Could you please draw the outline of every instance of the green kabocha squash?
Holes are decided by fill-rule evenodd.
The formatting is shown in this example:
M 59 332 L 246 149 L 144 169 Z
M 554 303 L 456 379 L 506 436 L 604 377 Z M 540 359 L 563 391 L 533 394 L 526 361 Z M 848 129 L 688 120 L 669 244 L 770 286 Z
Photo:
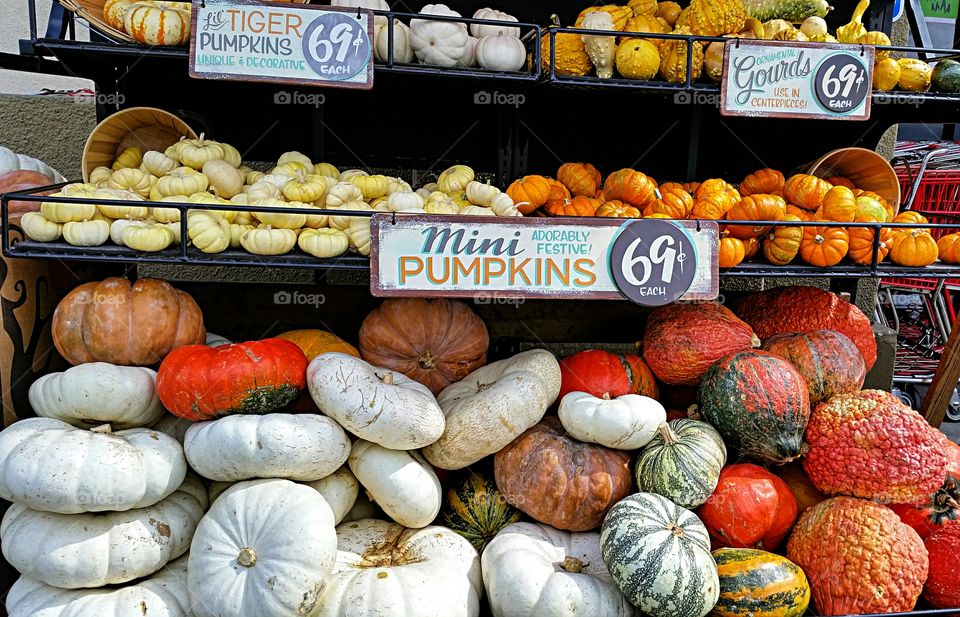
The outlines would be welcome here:
M 726 461 L 726 449 L 720 434 L 707 423 L 689 419 L 677 419 L 661 425 L 656 435 L 640 452 L 634 469 L 639 491 L 659 494 L 686 508 L 694 508 L 704 503 L 716 488 L 721 470 Z
M 938 62 L 935 66 L 931 77 L 933 90 L 940 92 L 953 93 L 960 92 L 960 63 L 955 60 L 947 59 Z
M 479 473 L 470 471 L 465 474 L 448 489 L 441 512 L 442 524 L 465 538 L 481 553 L 489 542 L 505 527 L 520 520 L 521 512 L 508 504 L 504 496 L 500 493 L 492 479 Z
M 711 613 L 711 617 L 801 617 L 809 605 L 811 594 L 809 584 L 802 569 L 786 558 L 766 551 L 742 548 L 721 548 L 712 553 L 718 569 L 720 591 L 719 600 Z
M 825 17 L 832 8 L 826 0 L 744 0 L 743 2 L 749 16 L 763 22 L 774 19 L 781 19 L 794 23 L 800 23 L 809 17 Z

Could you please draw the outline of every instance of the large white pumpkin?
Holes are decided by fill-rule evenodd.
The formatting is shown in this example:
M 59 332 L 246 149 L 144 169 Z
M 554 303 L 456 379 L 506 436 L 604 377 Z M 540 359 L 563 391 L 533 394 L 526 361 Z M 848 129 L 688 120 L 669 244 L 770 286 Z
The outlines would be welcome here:
M 611 398 L 606 394 L 602 399 L 583 392 L 570 392 L 563 397 L 559 405 L 558 416 L 565 430 L 576 439 L 583 442 L 599 444 L 613 449 L 636 450 L 650 442 L 657 433 L 659 426 L 666 422 L 666 411 L 658 401 L 642 395 L 632 394 Z
M 9 617 L 193 617 L 187 591 L 187 557 L 172 562 L 151 577 L 122 587 L 98 589 L 86 589 L 70 590 L 53 587 L 28 577 L 20 577 L 9 590 L 6 599 L 6 606 Z
M 561 531 L 545 525 L 521 522 L 504 527 L 484 550 L 481 563 L 484 582 L 493 617 L 571 617 L 592 615 L 607 617 L 632 617 L 634 608 L 621 593 L 611 578 L 601 558 L 598 532 L 573 533 Z
M 560 388 L 560 367 L 554 355 L 544 350 L 530 350 L 479 368 L 459 382 L 451 384 L 440 393 L 437 399 L 446 418 L 446 427 L 441 437 L 435 442 L 423 449 L 423 454 L 432 465 L 445 469 L 454 470 L 464 468 L 502 449 L 522 433 L 539 422 L 546 410 L 557 398 Z
M 182 448 L 176 440 L 152 429 L 140 428 L 110 433 L 100 427 L 90 430 L 77 428 L 59 420 L 48 418 L 30 418 L 19 421 L 0 432 L 0 497 L 39 510 L 69 514 L 85 512 L 122 511 L 150 506 L 171 494 L 184 480 L 187 468 Z
M 337 529 L 338 552 L 335 573 L 326 583 L 314 617 L 476 617 L 480 614 L 479 601 L 483 591 L 479 559 L 475 550 L 467 540 L 447 528 L 432 526 L 417 530 L 410 530 L 396 524 L 373 519 L 366 519 L 339 525 Z
M 184 441 L 184 448 L 187 460 L 196 472 L 211 480 L 229 482 L 257 478 L 283 478 L 302 481 L 314 481 L 330 475 L 345 463 L 350 451 L 350 441 L 341 427 L 328 417 L 314 414 L 292 414 L 274 413 L 263 415 L 231 415 L 213 421 L 196 423 L 187 430 Z
M 336 556 L 337 542 L 332 512 L 323 497 L 314 489 L 286 480 L 251 480 L 236 484 L 219 496 L 197 528 L 190 550 L 188 584 L 191 603 L 197 616 L 234 617 L 311 615 L 325 582 L 330 577 Z
M 194 532 L 207 507 L 207 492 L 196 477 L 189 474 L 177 491 L 154 505 L 123 512 L 62 514 L 33 510 L 21 504 L 13 504 L 6 512 L 0 525 L 0 546 L 7 561 L 22 574 L 52 586 L 71 589 L 123 583 L 152 574 L 187 551 Z
M 72 367 L 63 372 L 53 373 L 42 376 L 31 385 L 28 396 L 31 407 L 38 416 L 59 419 L 75 426 L 90 427 L 108 423 L 116 430 L 139 427 L 150 426 L 162 418 L 165 412 L 156 392 L 156 372 L 146 367 L 118 366 L 103 362 L 93 362 Z
M 320 410 L 337 421 L 344 428 L 362 439 L 393 449 L 407 450 L 420 448 L 433 442 L 444 432 L 444 415 L 429 389 L 399 373 L 373 366 L 359 358 L 341 353 L 332 352 L 319 355 L 308 365 L 307 378 L 310 394 Z
M 442 488 L 434 471 L 417 451 L 391 450 L 370 442 L 358 440 L 353 446 L 348 462 L 351 470 L 370 497 L 393 520 L 406 527 L 421 528 L 431 523 L 439 512 L 443 494 Z

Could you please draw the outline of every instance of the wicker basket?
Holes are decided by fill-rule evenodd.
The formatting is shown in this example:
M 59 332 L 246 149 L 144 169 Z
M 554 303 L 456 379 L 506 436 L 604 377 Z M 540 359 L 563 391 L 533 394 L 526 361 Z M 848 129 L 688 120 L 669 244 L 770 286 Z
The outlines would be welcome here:
M 196 134 L 183 120 L 163 110 L 149 107 L 135 107 L 123 110 L 108 117 L 98 124 L 87 139 L 82 156 L 82 169 L 84 181 L 88 181 L 91 171 L 98 166 L 111 166 L 120 152 L 129 147 L 136 146 L 144 152 L 151 150 L 163 151 L 182 137 L 197 138 Z
M 810 165 L 807 173 L 823 178 L 838 176 L 847 178 L 859 189 L 876 193 L 885 199 L 894 209 L 895 214 L 900 211 L 901 189 L 897 175 L 890 163 L 882 156 L 874 151 L 863 148 L 850 147 L 831 151 Z

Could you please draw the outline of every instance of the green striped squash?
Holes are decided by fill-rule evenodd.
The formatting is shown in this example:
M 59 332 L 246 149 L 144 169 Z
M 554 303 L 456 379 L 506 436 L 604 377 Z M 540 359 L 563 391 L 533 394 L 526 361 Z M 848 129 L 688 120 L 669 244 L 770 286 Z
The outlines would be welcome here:
M 657 434 L 640 452 L 635 467 L 635 477 L 640 491 L 661 494 L 684 508 L 694 508 L 704 503 L 716 488 L 721 470 L 726 460 L 726 449 L 720 434 L 708 423 L 687 419 L 678 419 L 660 426 Z
M 712 617 L 801 617 L 809 605 L 811 593 L 807 579 L 801 568 L 784 557 L 761 550 L 738 548 L 722 548 L 712 553 L 718 568 L 720 591 L 719 599 L 712 613 Z
M 442 524 L 465 538 L 481 553 L 488 543 L 505 527 L 520 520 L 521 512 L 508 504 L 504 496 L 489 477 L 469 470 L 447 492 L 441 512 Z
M 614 581 L 627 599 L 650 617 L 703 617 L 709 613 L 718 599 L 719 585 L 716 565 L 710 553 L 710 542 L 707 530 L 694 514 L 660 495 L 652 493 L 636 493 L 618 502 L 607 514 L 602 525 L 600 540 L 602 557 Z

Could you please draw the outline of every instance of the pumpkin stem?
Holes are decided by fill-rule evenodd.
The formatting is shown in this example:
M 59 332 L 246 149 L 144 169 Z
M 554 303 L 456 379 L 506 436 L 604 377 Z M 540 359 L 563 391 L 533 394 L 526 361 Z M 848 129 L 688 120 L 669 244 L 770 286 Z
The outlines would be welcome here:
M 96 433 L 112 434 L 112 428 L 110 424 L 103 424 L 91 428 L 90 431 Z
M 762 342 L 760 338 L 755 334 L 751 334 L 751 347 L 753 348 L 757 348 L 761 347 Z
M 609 392 L 605 392 L 602 396 L 601 398 L 604 400 L 611 400 L 611 397 Z
M 551 14 L 550 17 L 551 26 L 556 27 L 560 27 L 561 25 L 559 17 L 557 14 Z
M 674 536 L 681 538 L 685 536 L 684 530 L 680 527 L 676 525 L 671 523 L 667 528 Z
M 687 410 L 687 417 L 691 419 L 698 420 L 702 419 L 699 412 L 699 407 L 697 404 L 690 405 Z
M 432 369 L 436 367 L 437 361 L 436 357 L 429 351 L 426 351 L 419 357 L 418 362 L 419 366 L 423 369 Z
M 237 563 L 243 567 L 250 568 L 256 564 L 257 556 L 255 549 L 252 547 L 243 547 L 241 550 L 237 559 Z
M 669 427 L 668 423 L 665 422 L 660 424 L 657 430 L 664 440 L 667 445 L 671 445 L 676 444 L 678 440 L 675 434 Z
M 387 373 L 381 380 L 384 384 L 388 385 L 392 385 L 394 382 L 394 377 L 392 371 L 391 373 Z
M 564 571 L 572 573 L 581 573 L 586 565 L 580 560 L 571 556 L 566 556 L 563 561 L 559 565 Z

